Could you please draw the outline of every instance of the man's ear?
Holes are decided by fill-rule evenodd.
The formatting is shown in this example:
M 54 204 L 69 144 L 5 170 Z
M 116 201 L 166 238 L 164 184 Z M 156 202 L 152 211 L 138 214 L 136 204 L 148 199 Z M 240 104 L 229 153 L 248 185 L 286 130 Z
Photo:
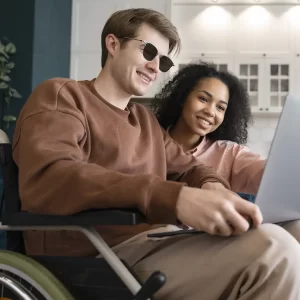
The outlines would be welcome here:
M 114 34 L 109 34 L 108 36 L 107 34 L 105 41 L 107 50 L 109 55 L 114 56 L 116 52 L 117 51 L 118 51 L 120 47 L 120 43 L 119 41 Z

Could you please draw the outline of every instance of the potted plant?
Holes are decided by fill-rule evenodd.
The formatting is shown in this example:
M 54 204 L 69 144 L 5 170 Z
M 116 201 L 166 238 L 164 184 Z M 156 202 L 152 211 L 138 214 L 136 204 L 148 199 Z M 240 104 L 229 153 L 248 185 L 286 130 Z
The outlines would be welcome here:
M 13 56 L 16 52 L 16 46 L 6 38 L 2 38 L 0 41 L 0 110 L 3 114 L 1 122 L 7 130 L 9 127 L 10 123 L 16 121 L 16 116 L 11 115 L 6 113 L 12 100 L 16 98 L 21 98 L 21 96 L 15 88 L 13 88 L 10 75 L 12 71 L 15 67 L 14 61 L 12 60 Z
M 15 88 L 13 88 L 10 75 L 12 71 L 15 67 L 15 64 L 12 59 L 14 54 L 16 53 L 16 49 L 15 45 L 5 38 L 0 39 L 0 113 L 0 117 L 2 116 L 2 120 L 0 119 L 0 142 L 5 143 L 10 142 L 5 132 L 1 130 L 2 123 L 7 130 L 12 122 L 16 122 L 16 116 L 7 114 L 9 106 L 11 102 L 14 98 L 21 98 L 21 96 Z M 0 231 L 0 249 L 6 249 L 6 231 Z M 0 172 L 0 197 L 2 197 L 3 185 L 2 175 Z M 0 213 L 1 214 L 4 207 L 0 207 Z

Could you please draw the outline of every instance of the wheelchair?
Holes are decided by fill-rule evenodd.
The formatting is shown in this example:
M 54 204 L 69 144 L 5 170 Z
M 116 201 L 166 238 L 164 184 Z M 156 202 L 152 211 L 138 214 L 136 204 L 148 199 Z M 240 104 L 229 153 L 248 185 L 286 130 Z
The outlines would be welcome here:
M 18 170 L 12 159 L 12 147 L 10 143 L 0 143 L 0 157 L 3 179 L 3 198 L 1 202 L 1 212 L 4 205 L 4 212 L 2 212 L 0 230 L 7 230 L 7 250 L 0 250 L 0 299 L 25 300 L 88 300 L 92 299 L 117 300 L 139 300 L 154 299 L 153 295 L 166 283 L 166 276 L 161 272 L 156 270 L 143 284 L 123 260 L 122 262 L 109 247 L 93 227 L 99 225 L 135 225 L 146 222 L 143 216 L 135 210 L 124 210 L 106 209 L 85 211 L 74 215 L 63 216 L 43 215 L 21 211 L 18 187 Z M 83 257 L 72 257 L 26 256 L 22 232 L 29 230 L 74 230 L 83 232 L 99 252 L 103 258 Z

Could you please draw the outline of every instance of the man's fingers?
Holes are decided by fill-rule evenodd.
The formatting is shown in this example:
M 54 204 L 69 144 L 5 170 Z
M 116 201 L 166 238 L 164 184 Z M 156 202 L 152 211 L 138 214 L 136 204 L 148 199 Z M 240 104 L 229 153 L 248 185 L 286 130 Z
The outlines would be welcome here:
M 233 228 L 232 233 L 235 234 L 241 234 L 248 230 L 250 226 L 249 222 L 240 214 L 233 208 L 232 210 L 227 211 L 226 216 L 227 221 L 232 227 Z
M 216 226 L 217 230 L 217 235 L 228 236 L 232 235 L 234 229 L 232 228 L 230 224 L 229 224 L 224 220 L 225 221 L 221 223 L 221 222 Z
M 225 236 L 229 236 L 231 235 L 233 230 L 231 226 L 230 226 L 222 213 L 216 213 L 213 221 L 215 232 L 214 234 L 219 235 Z
M 232 233 L 233 230 L 228 223 L 224 220 L 223 221 L 213 222 L 206 227 L 204 227 L 204 231 L 205 231 L 211 235 L 225 236 L 229 236 L 233 234 Z
M 262 222 L 263 218 L 260 210 L 258 206 L 250 202 L 243 200 L 239 201 L 235 201 L 234 204 L 237 211 L 241 214 L 247 216 L 249 216 L 251 219 L 254 227 L 258 227 Z

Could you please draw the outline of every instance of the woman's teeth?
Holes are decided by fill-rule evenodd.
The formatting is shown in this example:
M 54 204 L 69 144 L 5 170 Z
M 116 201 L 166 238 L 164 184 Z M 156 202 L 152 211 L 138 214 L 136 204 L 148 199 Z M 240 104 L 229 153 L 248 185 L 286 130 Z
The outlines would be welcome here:
M 199 118 L 197 119 L 202 123 L 206 125 L 210 125 L 211 124 L 207 121 L 203 119 Z

